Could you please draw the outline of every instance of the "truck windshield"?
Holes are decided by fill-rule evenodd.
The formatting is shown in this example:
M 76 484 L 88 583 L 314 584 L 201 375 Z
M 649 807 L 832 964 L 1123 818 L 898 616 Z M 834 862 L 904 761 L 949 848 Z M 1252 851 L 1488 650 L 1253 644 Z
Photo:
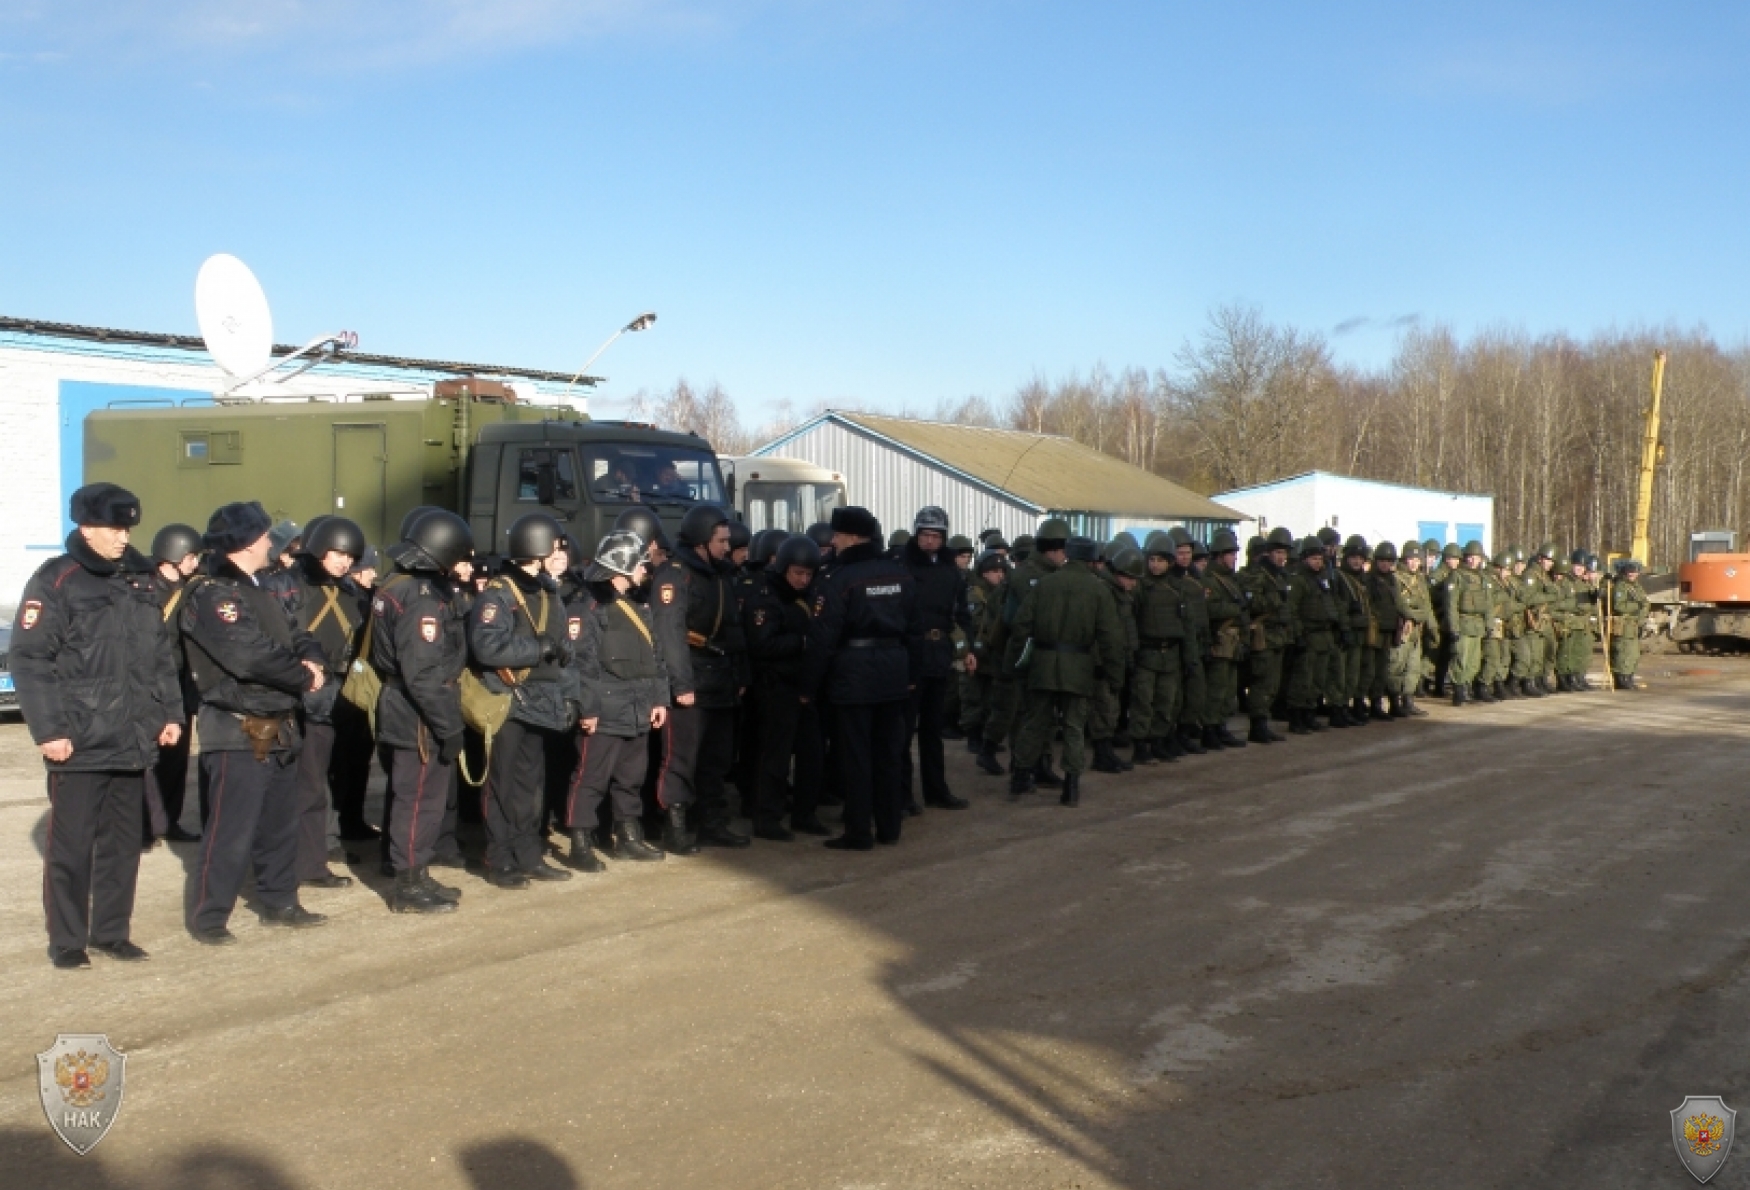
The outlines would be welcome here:
M 723 485 L 715 456 L 710 451 L 632 443 L 593 443 L 583 447 L 585 480 L 594 502 L 657 503 L 725 502 Z
M 844 504 L 844 488 L 841 483 L 785 482 L 758 481 L 747 484 L 745 490 L 746 522 L 751 532 L 769 528 L 798 532 L 817 522 L 830 520 L 832 510 Z

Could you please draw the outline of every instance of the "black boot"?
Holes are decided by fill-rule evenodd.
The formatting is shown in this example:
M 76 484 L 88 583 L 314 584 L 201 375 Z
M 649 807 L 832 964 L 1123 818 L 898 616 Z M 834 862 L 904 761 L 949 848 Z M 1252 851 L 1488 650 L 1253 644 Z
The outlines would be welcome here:
M 672 806 L 667 809 L 662 844 L 663 850 L 669 854 L 682 855 L 693 855 L 699 850 L 698 840 L 687 828 L 685 806 Z
M 1216 729 L 1216 736 L 1223 746 L 1231 749 L 1246 747 L 1246 740 L 1234 735 L 1224 721 Z
M 1467 702 L 1466 690 L 1463 684 L 1458 683 L 1454 683 L 1452 687 L 1451 701 L 1454 707 L 1462 707 Z
M 454 902 L 438 896 L 434 890 L 427 888 L 422 879 L 425 869 L 412 869 L 397 874 L 394 888 L 390 898 L 390 908 L 397 913 L 443 913 L 454 912 L 457 907 Z
M 1131 762 L 1133 766 L 1151 766 L 1159 762 L 1152 752 L 1150 744 L 1146 741 L 1139 740 L 1133 744 L 1133 753 Z
M 1206 750 L 1198 739 L 1198 729 L 1181 726 L 1178 733 L 1179 741 L 1185 752 L 1194 755 L 1204 755 Z
M 1408 718 L 1409 714 L 1408 706 L 1409 702 L 1409 696 L 1400 694 L 1391 696 L 1390 703 L 1390 716 L 1395 719 Z
M 966 734 L 965 745 L 968 752 L 976 755 L 982 752 L 984 748 L 984 742 L 982 730 L 974 730 Z
M 1091 767 L 1093 771 L 1114 774 L 1123 772 L 1124 770 L 1109 740 L 1099 740 L 1094 743 L 1094 759 Z
M 1080 773 L 1065 773 L 1064 778 L 1063 790 L 1060 796 L 1060 805 L 1072 808 L 1079 806 L 1080 796 Z
M 1062 777 L 1052 769 L 1050 756 L 1048 751 L 1040 760 L 1036 766 L 1033 775 L 1035 783 L 1042 788 L 1060 788 L 1062 784 Z
M 1268 716 L 1253 716 L 1250 720 L 1250 730 L 1246 740 L 1252 743 L 1263 745 L 1283 741 L 1283 737 L 1277 735 L 1272 731 Z
M 939 731 L 940 738 L 946 741 L 956 741 L 965 738 L 958 726 L 953 724 L 942 725 Z
M 1407 712 L 1410 717 L 1427 717 L 1428 712 L 1419 705 L 1418 696 L 1409 696 L 1406 698 L 1407 708 Z
M 982 771 L 990 775 L 1001 776 L 1005 774 L 1007 770 L 1001 761 L 997 758 L 994 746 L 988 742 L 984 742 L 976 759 L 976 765 Z
M 1182 757 L 1186 754 L 1175 732 L 1169 732 L 1155 740 L 1154 750 L 1157 757 L 1170 762 Z
M 419 869 L 421 883 L 429 891 L 440 898 L 453 903 L 458 903 L 462 898 L 462 889 L 444 884 L 431 877 L 429 866 Z
M 1318 708 L 1311 708 L 1301 712 L 1304 726 L 1314 733 L 1320 733 L 1328 730 L 1327 724 L 1321 717 Z
M 1035 779 L 1034 770 L 1023 769 L 1018 765 L 1010 775 L 1009 792 L 1011 798 L 1018 798 L 1035 790 Z
M 1206 752 L 1218 752 L 1226 748 L 1212 725 L 1205 725 L 1201 732 L 1200 741 Z
M 1289 715 L 1289 732 L 1293 735 L 1312 735 L 1315 729 L 1310 723 L 1311 713 L 1301 710 L 1290 710 Z
M 702 827 L 697 835 L 697 842 L 701 845 L 706 845 L 729 848 L 745 848 L 751 845 L 751 838 L 734 830 L 727 821 L 719 823 L 709 824 Z
M 1371 720 L 1376 721 L 1388 722 L 1395 717 L 1387 708 L 1385 704 L 1385 698 L 1373 699 L 1369 705 L 1367 714 Z
M 1497 701 L 1487 683 L 1478 680 L 1475 684 L 1473 690 L 1473 695 L 1476 701 L 1487 704 L 1491 704 Z
M 1493 685 L 1492 690 L 1497 701 L 1517 700 L 1519 696 L 1517 691 L 1511 683 L 1497 680 Z
M 605 864 L 595 855 L 589 831 L 575 829 L 567 832 L 571 845 L 569 853 L 562 860 L 568 867 L 587 873 L 597 873 L 605 871 Z
M 664 851 L 650 845 L 645 839 L 642 823 L 635 818 L 614 824 L 615 853 L 617 857 L 636 862 L 653 862 L 665 860 Z
M 1542 698 L 1546 696 L 1540 686 L 1532 678 L 1523 678 L 1519 680 L 1520 695 L 1525 698 Z
M 1328 708 L 1327 720 L 1329 727 L 1340 729 L 1348 728 L 1354 726 L 1342 706 L 1332 706 Z
M 1346 709 L 1353 726 L 1366 726 L 1372 721 L 1366 699 L 1362 697 L 1356 697 Z

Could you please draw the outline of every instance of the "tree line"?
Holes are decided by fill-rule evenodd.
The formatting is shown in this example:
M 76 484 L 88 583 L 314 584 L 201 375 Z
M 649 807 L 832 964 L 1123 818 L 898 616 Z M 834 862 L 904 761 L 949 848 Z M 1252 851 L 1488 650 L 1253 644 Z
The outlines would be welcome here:
M 1314 469 L 1422 487 L 1495 496 L 1496 542 L 1627 551 L 1632 536 L 1643 428 L 1655 350 L 1670 353 L 1663 386 L 1661 445 L 1652 510 L 1650 564 L 1670 568 L 1687 558 L 1689 532 L 1750 524 L 1750 345 L 1723 349 L 1705 329 L 1608 331 L 1584 339 L 1498 327 L 1462 338 L 1445 326 L 1413 326 L 1402 333 L 1388 365 L 1368 370 L 1336 362 L 1324 335 L 1268 321 L 1256 307 L 1219 306 L 1167 366 L 1031 379 L 1004 399 L 974 396 L 902 415 L 1065 436 L 1209 495 Z M 667 393 L 633 397 L 633 417 L 705 435 L 724 454 L 741 454 L 818 412 L 780 407 L 764 425 L 747 425 L 719 385 L 697 391 L 683 380 Z

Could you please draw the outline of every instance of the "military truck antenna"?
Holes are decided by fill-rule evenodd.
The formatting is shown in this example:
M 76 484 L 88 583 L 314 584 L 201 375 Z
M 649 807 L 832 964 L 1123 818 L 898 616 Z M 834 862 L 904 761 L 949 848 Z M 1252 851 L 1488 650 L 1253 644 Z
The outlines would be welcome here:
M 298 350 L 277 361 L 273 359 L 273 333 L 271 312 L 263 288 L 245 263 L 233 255 L 222 253 L 207 258 L 197 276 L 195 291 L 196 316 L 205 344 L 217 364 L 233 381 L 216 396 L 223 398 L 258 379 L 279 385 L 343 351 L 357 348 L 358 335 L 345 330 L 317 337 Z M 292 372 L 267 380 L 268 374 L 300 358 L 306 361 Z

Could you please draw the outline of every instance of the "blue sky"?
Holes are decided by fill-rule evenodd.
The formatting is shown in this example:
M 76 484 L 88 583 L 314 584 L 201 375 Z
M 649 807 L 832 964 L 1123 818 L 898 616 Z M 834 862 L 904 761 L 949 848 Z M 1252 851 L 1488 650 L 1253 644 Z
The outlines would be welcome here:
M 640 309 L 660 312 L 654 331 L 618 342 L 597 366 L 611 395 L 688 379 L 721 382 L 755 419 L 780 400 L 926 409 L 973 393 L 1002 398 L 1032 375 L 1167 364 L 1214 304 L 1236 301 L 1330 336 L 1339 359 L 1377 365 L 1408 321 L 1586 332 L 1652 323 L 1704 324 L 1732 344 L 1750 333 L 1745 133 L 1749 10 L 1722 4 L 1088 4 L 890 0 L 255 0 L 0 0 L 0 313 L 63 321 L 193 332 L 193 275 L 211 251 L 240 254 L 266 285 L 281 342 L 347 326 L 370 351 L 569 369 Z

